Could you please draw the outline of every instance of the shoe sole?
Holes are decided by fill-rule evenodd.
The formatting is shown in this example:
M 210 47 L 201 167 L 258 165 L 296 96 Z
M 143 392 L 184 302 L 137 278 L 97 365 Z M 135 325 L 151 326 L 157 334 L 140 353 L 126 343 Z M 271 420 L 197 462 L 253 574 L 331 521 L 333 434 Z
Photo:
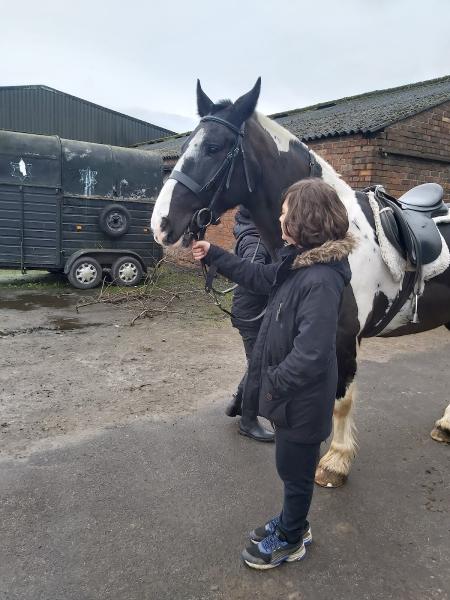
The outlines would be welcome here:
M 240 429 L 238 430 L 240 435 L 244 436 L 259 442 L 268 443 L 273 443 L 274 441 L 274 437 L 272 438 L 267 439 L 256 437 Z
M 302 547 L 296 552 L 282 559 L 276 563 L 270 564 L 263 564 L 265 565 L 253 563 L 245 559 L 244 560 L 245 564 L 251 568 L 258 570 L 266 570 L 274 568 L 279 566 L 285 562 L 294 562 L 302 560 L 306 554 L 306 549 L 303 544 Z
M 306 546 L 311 544 L 313 540 L 311 530 L 309 530 L 306 536 L 303 537 L 303 542 L 305 546 Z M 250 542 L 256 545 L 263 539 L 260 539 L 258 540 L 251 537 L 250 536 Z

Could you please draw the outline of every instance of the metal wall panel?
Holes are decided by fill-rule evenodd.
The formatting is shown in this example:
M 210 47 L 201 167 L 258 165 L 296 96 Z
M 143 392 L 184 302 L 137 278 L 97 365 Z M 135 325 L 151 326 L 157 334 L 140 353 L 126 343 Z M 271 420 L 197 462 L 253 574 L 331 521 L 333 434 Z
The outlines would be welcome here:
M 172 131 L 148 123 L 44 86 L 0 87 L 0 129 L 22 132 L 50 135 L 57 135 L 64 138 L 121 146 L 129 146 L 137 143 L 172 135 Z

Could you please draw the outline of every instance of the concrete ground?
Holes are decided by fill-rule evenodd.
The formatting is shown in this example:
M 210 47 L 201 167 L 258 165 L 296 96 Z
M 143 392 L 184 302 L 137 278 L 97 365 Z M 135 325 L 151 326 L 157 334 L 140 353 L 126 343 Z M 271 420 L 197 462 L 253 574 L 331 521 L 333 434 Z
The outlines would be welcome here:
M 44 329 L 38 324 L 54 310 L 37 305 L 32 330 L 24 323 L 22 334 L 14 323 L 14 335 L 0 338 L 1 384 L 0 425 L 16 399 L 8 391 L 29 393 L 32 387 L 25 374 L 31 369 L 34 380 L 46 381 L 47 354 L 71 350 L 73 357 L 90 357 L 98 342 L 111 356 L 128 354 L 133 340 L 154 339 L 165 362 L 159 363 L 151 351 L 152 366 L 167 369 L 167 379 L 157 378 L 158 398 L 153 416 L 150 389 L 147 397 L 150 412 L 110 420 L 111 412 L 118 416 L 115 395 L 126 404 L 131 393 L 126 371 L 101 398 L 108 410 L 102 423 L 100 405 L 95 406 L 95 420 L 82 421 L 91 408 L 87 401 L 79 417 L 83 427 L 31 437 L 42 417 L 37 403 L 32 424 L 22 424 L 30 436 L 19 446 L 20 429 L 0 436 L 5 450 L 0 463 L 0 600 L 207 600 L 270 599 L 305 600 L 443 600 L 450 597 L 450 446 L 436 443 L 428 436 L 435 419 L 441 416 L 450 396 L 448 366 L 450 334 L 446 329 L 398 340 L 375 340 L 366 345 L 360 365 L 357 420 L 360 449 L 346 487 L 336 490 L 316 488 L 311 515 L 314 540 L 305 559 L 261 574 L 245 567 L 238 556 L 246 543 L 246 532 L 280 510 L 281 487 L 274 469 L 274 446 L 255 443 L 236 434 L 236 422 L 225 417 L 222 409 L 240 374 L 239 340 L 227 325 L 171 322 L 164 318 L 142 323 L 139 330 L 116 330 L 106 309 L 82 318 L 93 325 L 87 329 L 61 332 Z M 63 412 L 77 379 L 66 364 L 64 381 L 57 380 L 50 397 L 58 396 L 58 402 L 46 407 L 45 418 L 50 410 Z M 169 375 L 184 362 L 182 354 L 170 365 L 171 350 L 183 335 L 197 342 L 183 349 L 188 369 L 171 380 Z M 169 406 L 176 399 L 190 407 L 184 412 L 160 408 L 163 398 Z M 108 387 L 108 364 L 96 379 L 96 390 Z M 197 347 L 205 362 L 197 373 L 191 353 Z M 58 312 L 58 318 L 70 318 L 70 303 Z M 3 324 L 11 315 L 11 306 L 0 309 Z M 17 414 L 5 430 L 15 427 Z M 206 350 L 200 350 L 203 337 L 207 340 Z M 14 435 L 14 443 L 8 446 L 7 436 Z

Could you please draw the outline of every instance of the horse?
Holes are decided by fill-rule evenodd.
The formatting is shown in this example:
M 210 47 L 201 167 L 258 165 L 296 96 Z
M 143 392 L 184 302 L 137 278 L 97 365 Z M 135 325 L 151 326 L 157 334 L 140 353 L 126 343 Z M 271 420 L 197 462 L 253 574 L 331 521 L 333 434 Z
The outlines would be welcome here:
M 164 246 L 189 246 L 196 230 L 217 221 L 221 214 L 239 204 L 244 205 L 250 212 L 265 243 L 274 257 L 282 244 L 279 220 L 282 192 L 296 181 L 312 176 L 321 178 L 334 188 L 347 210 L 351 232 L 359 242 L 349 257 L 352 278 L 344 293 L 337 335 L 338 383 L 333 419 L 333 435 L 329 449 L 320 460 L 316 473 L 316 483 L 325 487 L 339 487 L 345 483 L 356 453 L 356 430 L 352 411 L 356 392 L 357 353 L 361 343 L 399 297 L 405 275 L 400 281 L 395 281 L 383 260 L 368 194 L 355 191 L 336 173 L 332 166 L 283 127 L 256 110 L 261 84 L 260 77 L 253 88 L 235 101 L 225 100 L 214 103 L 205 93 L 197 80 L 197 104 L 200 121 L 183 145 L 180 157 L 171 175 L 162 188 L 154 206 L 151 223 L 155 241 Z M 427 281 L 418 308 L 418 323 L 410 322 L 411 297 L 386 326 L 376 334 L 381 337 L 406 335 L 426 331 L 450 323 L 450 267 L 441 274 Z M 431 435 L 437 441 L 450 443 L 450 403 L 441 418 L 437 420 Z M 450 244 L 450 225 L 443 224 L 438 227 L 445 241 Z

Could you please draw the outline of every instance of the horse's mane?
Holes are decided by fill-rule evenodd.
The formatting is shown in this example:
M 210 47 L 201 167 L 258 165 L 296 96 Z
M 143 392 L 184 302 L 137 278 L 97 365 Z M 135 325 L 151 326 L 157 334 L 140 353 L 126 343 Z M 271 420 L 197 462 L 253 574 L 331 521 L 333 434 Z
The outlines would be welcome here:
M 232 105 L 234 103 L 229 99 L 223 99 L 221 100 L 220 100 L 216 103 L 213 106 L 210 114 L 214 114 Z

